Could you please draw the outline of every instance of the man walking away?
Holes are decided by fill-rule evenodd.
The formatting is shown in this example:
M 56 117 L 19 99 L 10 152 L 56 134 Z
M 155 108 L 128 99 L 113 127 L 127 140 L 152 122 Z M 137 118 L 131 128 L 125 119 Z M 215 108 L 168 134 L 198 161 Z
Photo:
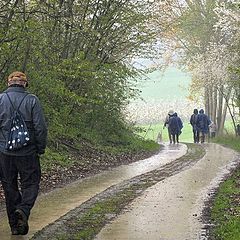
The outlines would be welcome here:
M 196 109 L 194 109 L 193 113 L 190 118 L 190 123 L 192 126 L 193 135 L 194 143 L 199 143 L 199 132 L 197 128 L 197 120 L 198 110 Z
M 28 93 L 25 89 L 28 84 L 28 80 L 23 72 L 14 72 L 9 75 L 7 83 L 9 88 L 0 94 L 0 151 L 0 172 L 2 184 L 4 191 L 6 202 L 7 213 L 12 235 L 26 235 L 29 229 L 28 222 L 29 215 L 37 197 L 38 193 L 41 174 L 39 156 L 45 152 L 47 135 L 47 128 L 41 106 L 39 100 L 35 95 Z M 16 125 L 16 127 L 12 127 L 13 117 L 14 115 L 16 118 L 16 111 L 19 121 L 19 118 L 23 119 L 21 125 Z M 16 142 L 21 142 L 22 136 L 28 136 L 24 138 L 28 142 L 17 148 L 12 147 L 16 146 Z M 18 138 L 15 140 L 9 140 L 10 133 L 16 133 Z M 27 130 L 24 132 L 18 131 L 26 125 Z M 20 186 L 18 186 L 18 175 L 19 177 Z
M 183 127 L 182 121 L 177 115 L 177 113 L 175 113 L 172 115 L 174 116 L 169 119 L 169 130 L 172 136 L 173 143 L 175 144 L 176 142 L 179 143 L 179 135 L 181 134 L 181 130 Z
M 166 126 L 168 130 L 168 135 L 170 143 L 171 145 L 172 143 L 172 138 L 169 127 L 169 121 L 172 116 L 173 116 L 174 112 L 173 110 L 169 110 L 168 114 L 165 119 L 163 128 L 163 130 Z
M 209 131 L 209 126 L 211 122 L 208 116 L 205 114 L 203 109 L 202 108 L 199 112 L 198 116 L 197 117 L 197 130 L 199 131 L 199 135 L 201 140 L 201 143 L 204 143 L 205 142 L 205 138 Z

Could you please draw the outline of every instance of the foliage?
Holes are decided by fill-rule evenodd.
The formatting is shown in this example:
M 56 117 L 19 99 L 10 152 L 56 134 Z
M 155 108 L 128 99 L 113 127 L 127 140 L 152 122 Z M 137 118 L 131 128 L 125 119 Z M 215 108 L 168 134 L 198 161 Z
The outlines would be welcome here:
M 239 68 L 239 15 L 240 17 L 239 4 L 235 1 L 224 1 L 220 0 L 214 1 L 209 0 L 203 1 L 181 0 L 172 0 L 170 1 L 160 1 L 158 5 L 159 11 L 157 26 L 163 30 L 159 33 L 167 43 L 165 46 L 167 52 L 171 51 L 174 52 L 172 61 L 176 61 L 192 74 L 191 94 L 190 99 L 203 98 L 206 112 L 217 125 L 220 132 L 223 131 L 227 108 L 231 116 L 234 124 L 235 124 L 239 116 L 238 106 L 239 88 L 239 74 L 234 73 L 231 68 Z M 179 57 L 175 58 L 176 52 Z
M 150 26 L 153 4 L 147 1 L 105 0 L 66 0 L 62 1 L 50 0 L 37 1 L 39 0 L 17 1 L 1 1 L 0 6 L 1 10 L 0 15 L 0 75 L 2 79 L 6 79 L 7 75 L 14 70 L 18 70 L 26 72 L 29 79 L 29 90 L 40 98 L 45 112 L 49 130 L 49 148 L 57 148 L 63 138 L 76 143 L 82 138 L 87 138 L 91 141 L 101 144 L 107 144 L 112 142 L 120 144 L 124 142 L 124 134 L 132 134 L 124 117 L 123 112 L 130 99 L 137 96 L 137 91 L 133 80 L 138 72 L 129 65 L 130 59 L 136 56 L 151 54 L 152 45 L 156 42 L 156 30 Z M 1 83 L 1 91 L 6 87 Z

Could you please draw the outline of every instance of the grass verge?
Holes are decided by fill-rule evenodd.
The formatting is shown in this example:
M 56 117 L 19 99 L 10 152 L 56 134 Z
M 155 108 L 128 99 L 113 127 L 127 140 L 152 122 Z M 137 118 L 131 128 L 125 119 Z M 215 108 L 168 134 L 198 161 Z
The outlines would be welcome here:
M 156 140 L 159 133 L 161 133 L 162 137 L 162 139 L 164 142 L 168 142 L 169 141 L 168 136 L 168 129 L 166 128 L 163 129 L 163 123 L 157 123 L 159 124 L 143 125 L 137 126 L 139 127 L 139 131 L 138 134 L 143 137 L 147 139 L 149 139 Z M 185 127 L 183 127 L 181 135 L 179 137 L 180 142 L 192 142 L 193 137 L 192 136 L 192 129 L 191 125 L 187 122 L 184 122 L 183 125 Z
M 159 145 L 155 141 L 151 140 L 144 139 L 136 135 L 131 135 L 126 138 L 124 142 L 111 144 L 98 144 L 85 139 L 73 140 L 59 140 L 59 143 L 54 147 L 48 147 L 46 150 L 46 154 L 42 157 L 41 162 L 43 172 L 47 172 L 50 171 L 58 166 L 67 168 L 72 166 L 77 162 L 79 163 L 84 159 L 92 157 L 94 162 L 94 156 L 96 157 L 100 153 L 102 154 L 115 156 L 123 154 L 130 155 L 146 152 L 154 152 L 159 150 Z
M 222 183 L 220 185 L 214 200 L 211 212 L 211 220 L 213 221 L 214 225 L 210 232 L 210 239 L 219 240 L 240 240 L 240 167 L 238 167 L 230 177 Z M 222 144 L 235 150 L 240 152 L 240 138 L 234 137 L 236 136 L 227 135 L 225 136 L 216 138 L 215 141 L 217 143 Z

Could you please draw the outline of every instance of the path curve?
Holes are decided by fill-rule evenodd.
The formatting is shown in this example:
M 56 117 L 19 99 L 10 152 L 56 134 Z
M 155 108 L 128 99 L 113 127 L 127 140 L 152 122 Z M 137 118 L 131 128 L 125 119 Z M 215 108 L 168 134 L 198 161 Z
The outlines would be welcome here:
M 151 171 L 164 165 L 186 154 L 187 148 L 184 144 L 174 145 L 168 145 L 166 144 L 163 150 L 151 157 L 140 161 L 118 167 L 112 170 L 103 172 L 92 177 L 77 181 L 63 188 L 57 189 L 47 194 L 42 194 L 38 199 L 35 206 L 32 211 L 31 217 L 29 222 L 30 226 L 30 231 L 28 235 L 19 237 L 11 236 L 6 216 L 1 216 L 0 223 L 0 240 L 21 239 L 26 240 L 31 238 L 35 233 L 47 225 L 53 222 L 71 210 L 80 205 L 87 200 L 111 186 L 144 173 Z
M 175 240 L 203 240 L 207 238 L 204 231 L 204 225 L 201 221 L 201 216 L 205 201 L 207 200 L 212 189 L 216 188 L 225 175 L 229 173 L 230 170 L 236 166 L 239 161 L 239 157 L 237 153 L 231 150 L 216 144 L 205 144 L 206 155 L 192 167 L 168 178 L 147 189 L 142 195 L 134 200 L 127 210 L 110 224 L 106 225 L 96 237 L 97 240 Z

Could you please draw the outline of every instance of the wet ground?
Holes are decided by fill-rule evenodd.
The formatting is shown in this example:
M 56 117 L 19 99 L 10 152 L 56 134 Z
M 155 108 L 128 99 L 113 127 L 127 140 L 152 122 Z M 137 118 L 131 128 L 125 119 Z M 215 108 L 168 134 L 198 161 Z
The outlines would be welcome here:
M 185 154 L 187 149 L 185 145 L 180 144 L 173 146 L 166 145 L 164 149 L 158 154 L 150 158 L 133 163 L 132 164 L 119 167 L 113 170 L 104 172 L 93 177 L 82 180 L 69 185 L 63 188 L 57 189 L 50 193 L 40 196 L 32 212 L 30 220 L 30 233 L 26 236 L 18 237 L 10 236 L 6 216 L 2 216 L 0 220 L 0 240 L 17 239 L 30 239 L 33 234 L 47 225 L 53 222 L 60 217 L 92 197 L 96 194 L 101 192 L 110 186 L 117 184 L 124 180 L 129 179 L 141 174 L 151 171 L 164 165 Z
M 187 240 L 202 240 L 207 239 L 204 229 L 205 227 L 201 220 L 202 211 L 204 207 L 204 202 L 207 200 L 212 189 L 216 188 L 221 180 L 239 161 L 239 157 L 234 151 L 215 144 L 205 144 L 206 155 L 192 167 L 168 178 L 147 189 L 143 194 L 132 202 L 126 211 L 117 218 L 110 224 L 106 225 L 96 237 L 97 240 Z

